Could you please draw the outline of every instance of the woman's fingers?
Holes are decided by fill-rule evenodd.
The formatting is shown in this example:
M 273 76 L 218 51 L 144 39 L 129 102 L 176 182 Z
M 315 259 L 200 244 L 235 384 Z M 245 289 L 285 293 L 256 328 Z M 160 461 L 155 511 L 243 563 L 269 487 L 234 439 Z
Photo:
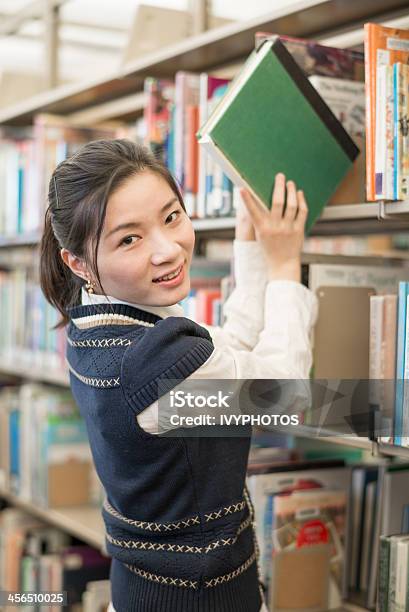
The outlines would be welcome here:
M 294 221 L 296 216 L 298 207 L 297 194 L 296 187 L 294 181 L 287 181 L 287 192 L 286 209 L 283 218 L 287 221 L 291 223 Z
M 256 227 L 260 227 L 267 213 L 267 211 L 264 205 L 260 203 L 253 197 L 249 191 L 245 189 L 241 189 L 240 192 L 242 198 L 249 213 L 254 226 Z
M 305 224 L 308 214 L 308 208 L 303 190 L 298 190 L 297 193 L 298 209 L 298 213 L 296 218 L 294 222 L 294 227 L 297 229 L 303 228 Z
M 275 178 L 275 182 L 272 196 L 271 215 L 275 222 L 278 222 L 282 217 L 283 210 L 285 199 L 285 175 L 282 173 L 278 173 Z

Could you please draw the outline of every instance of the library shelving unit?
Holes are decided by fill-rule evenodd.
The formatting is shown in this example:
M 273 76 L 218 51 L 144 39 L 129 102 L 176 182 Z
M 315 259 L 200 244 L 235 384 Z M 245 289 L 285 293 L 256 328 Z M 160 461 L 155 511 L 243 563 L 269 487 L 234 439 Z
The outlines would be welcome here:
M 300 0 L 289 7 L 277 9 L 246 22 L 235 22 L 202 33 L 146 55 L 101 78 L 62 86 L 40 94 L 0 111 L 0 125 L 17 126 L 30 125 L 35 115 L 43 112 L 65 116 L 69 122 L 89 125 L 106 120 L 134 120 L 141 114 L 145 103 L 143 84 L 146 76 L 173 77 L 177 70 L 206 71 L 225 68 L 243 60 L 253 49 L 255 32 L 263 31 L 314 39 L 324 44 L 348 48 L 362 49 L 364 22 L 371 21 L 401 27 L 409 27 L 409 6 L 407 0 Z M 384 233 L 409 230 L 409 201 L 405 202 L 367 203 L 326 207 L 310 235 L 328 236 L 350 234 Z M 60 510 L 41 509 L 0 489 L 0 497 L 53 524 L 100 549 L 104 547 L 102 521 L 99 509 L 86 507 Z M 44 369 L 0 362 L 0 374 L 68 386 L 68 371 L 44 374 Z M 409 458 L 409 449 L 391 446 L 364 438 L 332 436 L 330 432 L 323 440 L 356 447 L 376 454 Z M 204 240 L 209 237 L 233 237 L 235 219 L 231 218 L 194 219 L 193 224 L 199 238 Z M 13 238 L 0 238 L 0 261 L 14 261 L 13 251 L 29 251 L 38 245 L 38 234 Z M 344 610 L 362 610 L 361 607 L 346 603 Z M 298 433 L 307 437 L 311 432 L 307 426 Z

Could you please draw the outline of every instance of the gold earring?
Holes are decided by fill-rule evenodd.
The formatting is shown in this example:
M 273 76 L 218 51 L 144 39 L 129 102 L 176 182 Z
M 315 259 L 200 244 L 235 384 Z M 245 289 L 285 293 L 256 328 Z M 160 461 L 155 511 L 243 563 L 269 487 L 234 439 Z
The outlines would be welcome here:
M 90 279 L 87 279 L 87 282 L 85 286 L 88 293 L 90 294 L 94 293 L 94 289 L 95 283 L 91 282 Z

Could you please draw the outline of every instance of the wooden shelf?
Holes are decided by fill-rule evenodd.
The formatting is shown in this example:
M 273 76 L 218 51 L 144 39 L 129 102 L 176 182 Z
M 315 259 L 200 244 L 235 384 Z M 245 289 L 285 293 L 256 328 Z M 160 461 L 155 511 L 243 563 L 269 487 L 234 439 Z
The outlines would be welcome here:
M 4 373 L 6 375 L 26 379 L 32 381 L 48 383 L 69 388 L 69 378 L 68 369 L 65 371 L 54 371 L 45 365 L 43 366 L 26 363 L 19 359 L 14 360 L 8 359 L 0 354 L 0 373 Z
M 54 509 L 42 508 L 32 502 L 24 500 L 0 488 L 0 497 L 6 500 L 11 504 L 44 521 L 61 529 L 66 532 L 103 551 L 105 550 L 104 531 L 104 526 L 101 511 L 98 507 L 86 506 L 73 507 Z
M 407 8 L 406 0 L 361 0 L 357 2 L 334 0 L 301 0 L 294 6 L 275 10 L 246 22 L 237 22 L 219 27 L 146 55 L 109 74 L 105 77 L 84 82 L 66 85 L 47 91 L 0 111 L 0 123 L 13 125 L 30 123 L 36 113 L 45 112 L 67 115 L 92 107 L 95 103 L 102 104 L 142 91 L 145 76 L 172 77 L 177 70 L 203 71 L 243 58 L 250 53 L 254 46 L 254 36 L 257 31 L 264 31 L 309 38 L 322 39 L 342 30 L 343 32 L 361 27 L 366 20 L 383 20 Z M 125 108 L 124 114 L 129 115 L 129 108 Z
M 385 203 L 379 202 L 350 204 L 346 205 L 326 206 L 309 235 L 313 236 L 324 236 L 328 235 L 386 233 L 397 231 L 409 231 L 409 201 L 398 201 Z M 225 233 L 229 237 L 233 235 L 236 222 L 236 217 L 211 217 L 202 219 L 193 219 L 192 223 L 195 231 L 201 234 Z M 39 233 L 12 237 L 0 237 L 0 248 L 8 248 L 20 246 L 37 246 L 40 239 Z

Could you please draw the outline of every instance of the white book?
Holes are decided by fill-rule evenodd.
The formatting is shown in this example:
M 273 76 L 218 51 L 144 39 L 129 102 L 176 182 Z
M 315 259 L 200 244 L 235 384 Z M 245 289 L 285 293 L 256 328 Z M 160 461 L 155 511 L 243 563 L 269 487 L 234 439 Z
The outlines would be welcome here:
M 391 267 L 377 266 L 329 264 L 310 264 L 309 269 L 309 287 L 312 291 L 316 291 L 320 286 L 367 286 L 374 287 L 377 293 L 397 294 L 399 281 L 409 281 L 409 271 L 406 267 L 402 266 Z
M 317 75 L 309 77 L 310 82 L 315 88 L 337 118 L 343 125 L 346 130 L 352 137 L 357 136 L 365 137 L 365 83 L 363 82 Z
M 383 321 L 384 296 L 376 295 L 370 296 L 370 331 L 369 354 L 369 377 L 373 384 L 370 384 L 370 391 L 369 395 L 370 403 L 381 406 L 381 396 L 380 381 L 383 377 L 382 370 L 382 351 Z
M 394 166 L 395 162 L 394 149 L 394 98 L 393 75 L 393 69 L 390 65 L 385 67 L 386 73 L 386 121 L 385 125 L 386 135 L 385 168 L 384 172 L 385 180 L 385 190 L 384 194 L 386 199 L 394 200 Z
M 376 104 L 376 126 L 375 149 L 375 179 L 376 199 L 385 199 L 385 178 L 386 156 L 386 108 L 387 86 L 387 75 L 386 66 L 381 65 L 377 67 L 377 81 Z

